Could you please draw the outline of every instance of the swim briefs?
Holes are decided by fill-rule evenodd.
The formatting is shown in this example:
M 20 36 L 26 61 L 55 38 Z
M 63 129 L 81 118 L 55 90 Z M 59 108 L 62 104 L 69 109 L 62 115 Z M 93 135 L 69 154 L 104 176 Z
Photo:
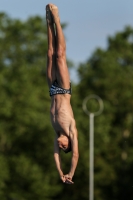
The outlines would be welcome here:
M 52 85 L 49 92 L 50 93 L 50 97 L 51 96 L 59 94 L 70 94 L 71 96 L 72 91 L 71 86 L 71 82 L 70 84 L 70 88 L 68 89 L 64 89 L 59 86 L 57 80 L 55 80 Z

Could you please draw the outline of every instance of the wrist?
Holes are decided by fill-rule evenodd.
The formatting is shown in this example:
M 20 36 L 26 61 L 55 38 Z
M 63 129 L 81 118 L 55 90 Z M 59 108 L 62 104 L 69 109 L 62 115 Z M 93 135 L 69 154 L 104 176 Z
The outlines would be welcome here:
M 62 171 L 60 171 L 59 174 L 60 177 L 64 176 L 64 175 Z
M 68 175 L 72 178 L 74 174 L 71 172 L 69 172 Z

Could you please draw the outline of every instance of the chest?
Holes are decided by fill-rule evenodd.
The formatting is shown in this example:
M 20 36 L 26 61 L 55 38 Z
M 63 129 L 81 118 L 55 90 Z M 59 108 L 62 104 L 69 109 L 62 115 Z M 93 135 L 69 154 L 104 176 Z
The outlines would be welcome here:
M 60 113 L 51 114 L 51 122 L 53 127 L 56 132 L 63 132 L 67 134 L 68 136 L 69 134 L 69 132 L 72 120 L 70 119 L 72 119 L 71 115 L 68 115 L 70 114 L 64 112 L 60 112 Z

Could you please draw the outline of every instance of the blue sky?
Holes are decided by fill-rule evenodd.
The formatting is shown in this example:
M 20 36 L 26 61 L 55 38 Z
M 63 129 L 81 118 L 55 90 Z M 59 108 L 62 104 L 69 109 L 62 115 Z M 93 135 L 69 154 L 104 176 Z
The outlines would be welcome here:
M 67 22 L 68 25 L 64 32 L 67 40 L 67 57 L 72 60 L 77 64 L 81 62 L 85 62 L 91 55 L 94 50 L 98 47 L 105 48 L 107 44 L 107 37 L 113 35 L 117 32 L 123 30 L 126 25 L 133 26 L 133 0 L 78 0 L 80 1 L 75 0 L 69 1 L 71 0 L 52 0 L 51 2 L 55 4 L 59 7 L 59 11 L 61 19 L 61 22 Z M 17 0 L 0 0 L 0 12 L 3 11 L 7 13 L 10 17 L 25 20 L 30 16 L 39 15 L 45 17 L 45 8 L 46 4 L 50 3 L 50 1 L 44 0 L 25 0 L 21 1 Z

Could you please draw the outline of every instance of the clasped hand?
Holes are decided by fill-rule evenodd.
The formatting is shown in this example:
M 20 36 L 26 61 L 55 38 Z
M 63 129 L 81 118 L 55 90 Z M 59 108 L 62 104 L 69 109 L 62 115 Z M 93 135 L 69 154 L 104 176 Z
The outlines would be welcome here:
M 73 180 L 72 182 L 72 177 L 68 174 L 61 176 L 61 181 L 62 179 L 63 183 L 70 184 L 74 184 Z

